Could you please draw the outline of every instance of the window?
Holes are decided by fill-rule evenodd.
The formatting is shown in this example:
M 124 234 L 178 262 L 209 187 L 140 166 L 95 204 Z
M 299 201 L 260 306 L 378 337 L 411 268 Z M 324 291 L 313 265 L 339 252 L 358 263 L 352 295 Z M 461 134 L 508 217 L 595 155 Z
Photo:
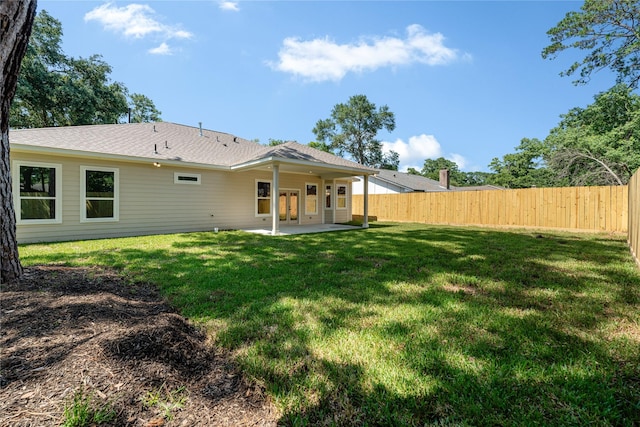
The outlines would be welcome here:
M 325 208 L 329 209 L 330 208 L 332 207 L 332 201 L 331 203 L 332 195 L 332 186 L 330 185 L 326 185 L 325 192 Z
M 174 184 L 184 184 L 201 185 L 201 174 L 182 173 L 174 172 Z
M 318 188 L 317 184 L 306 184 L 305 210 L 305 214 L 318 214 Z
M 89 167 L 81 166 L 81 222 L 119 221 L 119 169 L 96 167 Z
M 347 186 L 345 185 L 337 185 L 337 195 L 336 199 L 337 203 L 336 208 L 339 209 L 346 209 L 347 207 Z
M 61 165 L 44 163 L 28 162 L 14 162 L 13 191 L 18 223 L 62 223 L 61 179 Z
M 271 181 L 256 181 L 256 216 L 270 216 L 271 212 L 271 199 L 272 195 L 271 186 Z

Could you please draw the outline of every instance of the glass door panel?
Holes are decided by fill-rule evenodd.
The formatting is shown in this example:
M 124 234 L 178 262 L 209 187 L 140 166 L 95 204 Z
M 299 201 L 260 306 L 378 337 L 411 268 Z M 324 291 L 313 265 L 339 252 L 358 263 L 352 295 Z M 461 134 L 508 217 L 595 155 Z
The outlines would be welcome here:
M 287 215 L 288 210 L 287 201 L 288 203 L 287 196 L 287 192 L 279 192 L 279 219 L 281 222 L 285 222 L 288 220 Z
M 281 223 L 297 223 L 299 214 L 299 191 L 279 191 L 279 219 Z
M 298 192 L 292 192 L 290 193 L 289 204 L 289 213 L 290 213 L 289 217 L 290 221 L 294 221 L 297 222 L 298 220 Z

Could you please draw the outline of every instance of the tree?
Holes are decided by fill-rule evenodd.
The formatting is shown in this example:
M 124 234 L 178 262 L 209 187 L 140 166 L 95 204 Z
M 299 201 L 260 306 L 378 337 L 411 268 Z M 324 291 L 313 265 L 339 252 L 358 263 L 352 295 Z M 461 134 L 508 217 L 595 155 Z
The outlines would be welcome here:
M 2 243 L 0 282 L 11 282 L 19 279 L 22 274 L 22 268 L 19 258 L 16 235 L 16 219 L 13 204 L 10 162 L 9 135 L 9 123 L 10 105 L 15 94 L 20 67 L 28 44 L 36 11 L 37 0 L 24 0 L 20 1 L 0 1 L 0 64 L 2 71 L 2 80 L 0 84 L 0 98 L 1 166 L 0 170 L 1 236 Z
M 326 143 L 342 157 L 347 153 L 357 162 L 365 166 L 378 167 L 385 163 L 381 142 L 375 138 L 380 130 L 394 131 L 395 127 L 395 117 L 386 104 L 377 110 L 375 104 L 371 103 L 365 95 L 350 96 L 348 103 L 335 105 L 329 119 L 319 120 L 313 129 L 314 134 L 321 143 Z
M 333 153 L 332 152 L 330 145 L 326 143 L 320 142 L 312 141 L 307 145 L 309 146 L 316 149 L 329 153 Z
M 71 125 L 116 123 L 125 118 L 129 109 L 128 90 L 122 83 L 112 82 L 110 76 L 112 69 L 99 55 L 93 55 L 88 58 L 72 58 L 64 54 L 61 47 L 63 33 L 61 23 L 43 10 L 36 17 L 33 24 L 33 32 L 24 58 L 14 101 L 11 107 L 11 127 L 24 128 Z M 145 95 L 133 94 L 131 98 L 133 120 L 138 121 L 158 121 L 160 113 Z
M 131 121 L 132 123 L 155 122 L 163 121 L 160 117 L 161 113 L 156 107 L 152 100 L 144 95 L 136 93 L 130 94 L 130 109 Z
M 489 167 L 495 174 L 490 178 L 489 183 L 498 185 L 509 188 L 520 188 L 541 187 L 558 186 L 559 182 L 554 179 L 552 174 L 546 166 L 544 162 L 544 157 L 546 153 L 546 148 L 545 144 L 537 139 L 532 139 L 524 138 L 516 149 L 516 153 L 508 154 L 504 155 L 502 159 L 494 158 L 490 163 Z
M 552 43 L 542 51 L 542 58 L 555 58 L 559 52 L 572 48 L 590 51 L 583 59 L 574 63 L 560 75 L 570 76 L 579 70 L 579 77 L 573 84 L 583 84 L 588 82 L 592 72 L 609 67 L 617 74 L 617 83 L 623 83 L 634 90 L 640 84 L 640 18 L 640 2 L 636 0 L 585 0 L 580 12 L 571 11 L 554 27 L 547 32 Z
M 440 170 L 445 169 L 449 169 L 450 184 L 456 186 L 462 185 L 464 181 L 463 174 L 456 163 L 443 157 L 435 159 L 426 159 L 420 174 L 434 180 L 438 181 L 439 179 Z
M 399 153 L 392 150 L 388 153 L 383 154 L 381 163 L 376 167 L 380 169 L 393 170 L 397 171 L 399 167 Z
M 634 171 L 640 168 L 640 96 L 633 94 L 629 88 L 622 83 L 611 89 L 595 96 L 595 102 L 584 109 L 574 108 L 564 115 L 558 126 L 553 129 L 545 140 L 547 151 L 545 158 L 549 167 L 558 177 L 566 179 L 572 185 L 622 185 L 627 183 Z

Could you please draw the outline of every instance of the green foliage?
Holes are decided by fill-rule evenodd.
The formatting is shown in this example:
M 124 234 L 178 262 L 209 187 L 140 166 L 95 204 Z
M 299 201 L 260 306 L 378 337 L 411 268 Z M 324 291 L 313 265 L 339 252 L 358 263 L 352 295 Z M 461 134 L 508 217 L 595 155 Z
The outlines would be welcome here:
M 130 104 L 131 123 L 156 122 L 162 121 L 160 117 L 161 113 L 156 107 L 153 101 L 144 95 L 136 93 L 130 95 Z
M 450 184 L 456 186 L 460 186 L 464 185 L 466 180 L 465 175 L 461 170 L 460 172 L 458 165 L 453 161 L 446 159 L 443 156 L 436 159 L 426 159 L 421 171 L 421 175 L 439 182 L 440 170 L 445 169 L 449 170 Z
M 637 88 L 640 81 L 640 6 L 639 0 L 585 0 L 579 12 L 571 11 L 553 28 L 548 31 L 551 44 L 542 51 L 543 58 L 555 58 L 558 53 L 571 48 L 589 51 L 583 59 L 572 64 L 562 75 L 570 76 L 579 70 L 579 78 L 573 83 L 578 84 L 587 83 L 592 73 L 608 67 L 617 73 L 617 82 L 624 82 L 629 88 Z
M 273 139 L 269 138 L 268 146 L 275 146 L 280 145 L 285 143 L 285 141 L 283 140 L 277 139 Z
M 173 419 L 173 413 L 183 408 L 188 399 L 188 395 L 185 387 L 180 387 L 174 390 L 168 390 L 164 384 L 159 388 L 151 391 L 147 391 L 140 399 L 141 403 L 147 408 L 154 408 L 160 411 L 162 417 L 168 420 Z
M 440 170 L 445 169 L 449 170 L 450 182 L 451 185 L 459 187 L 484 185 L 489 183 L 489 178 L 491 174 L 484 172 L 464 172 L 460 170 L 457 164 L 453 161 L 441 157 L 436 159 L 426 159 L 423 166 L 422 170 L 418 171 L 414 168 L 409 168 L 408 173 L 410 174 L 421 175 L 434 180 L 439 181 Z
M 333 153 L 332 152 L 330 145 L 326 143 L 322 142 L 311 141 L 308 145 L 313 148 L 329 153 Z
M 595 102 L 584 108 L 573 108 L 566 114 L 561 116 L 560 122 L 543 141 L 525 138 L 516 149 L 516 153 L 504 155 L 502 159 L 494 158 L 489 166 L 496 174 L 490 178 L 491 183 L 511 188 L 516 188 L 575 185 L 621 185 L 626 184 L 635 171 L 640 167 L 640 96 L 635 94 L 626 85 L 620 84 L 595 96 Z
M 109 423 L 116 418 L 116 412 L 107 404 L 97 405 L 90 394 L 87 394 L 81 389 L 74 393 L 72 400 L 64 407 L 63 415 L 64 419 L 62 427 L 85 427 Z
M 313 129 L 314 134 L 321 143 L 326 143 L 341 156 L 348 154 L 357 162 L 365 166 L 378 167 L 382 165 L 393 165 L 395 158 L 393 153 L 389 157 L 385 158 L 382 151 L 382 144 L 376 137 L 378 132 L 383 129 L 390 131 L 395 130 L 395 116 L 386 105 L 377 109 L 375 104 L 371 103 L 365 95 L 355 95 L 350 97 L 348 103 L 335 105 L 332 110 L 330 118 L 318 121 Z
M 126 116 L 128 109 L 128 89 L 121 83 L 111 81 L 110 76 L 112 69 L 99 55 L 93 55 L 88 58 L 73 58 L 64 54 L 61 46 L 63 33 L 61 23 L 43 9 L 35 18 L 29 43 L 21 68 L 15 97 L 11 106 L 10 117 L 10 126 L 14 128 L 25 128 L 90 124 L 116 123 Z M 159 119 L 159 113 L 151 101 L 143 95 L 133 93 L 131 100 L 133 107 L 133 121 Z
M 390 152 L 383 154 L 381 164 L 377 165 L 380 169 L 393 170 L 397 171 L 399 167 L 400 160 L 399 159 L 399 153 L 392 150 Z
M 551 130 L 550 135 L 545 139 L 547 163 L 557 176 L 568 179 L 571 185 L 625 185 L 632 175 L 640 166 L 640 96 L 633 94 L 629 88 L 624 85 L 618 85 L 607 91 L 596 95 L 595 102 L 584 109 L 575 108 L 565 114 L 557 127 Z
M 437 425 L 640 425 L 640 346 L 636 345 L 640 330 L 640 275 L 623 236 L 437 227 L 414 224 L 373 223 L 368 230 L 274 237 L 238 232 L 180 234 L 20 246 L 24 265 L 51 263 L 119 268 L 130 280 L 157 284 L 165 296 L 192 321 L 205 327 L 214 342 L 232 352 L 247 376 L 258 380 L 282 412 L 281 425 L 379 425 L 410 426 Z M 165 390 L 148 396 L 147 402 L 172 402 Z
M 490 179 L 491 183 L 508 188 L 523 188 L 538 187 L 561 186 L 559 182 L 555 180 L 552 174 L 546 166 L 543 159 L 547 151 L 545 144 L 537 139 L 532 139 L 524 138 L 516 149 L 516 153 L 503 155 L 502 159 L 494 158 L 488 167 L 495 173 Z

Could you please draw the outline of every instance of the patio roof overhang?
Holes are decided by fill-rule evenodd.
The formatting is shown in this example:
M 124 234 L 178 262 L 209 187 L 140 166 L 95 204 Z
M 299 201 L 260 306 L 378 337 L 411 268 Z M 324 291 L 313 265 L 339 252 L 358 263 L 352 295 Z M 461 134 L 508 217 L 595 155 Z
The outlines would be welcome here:
M 333 179 L 367 175 L 367 176 L 376 174 L 377 170 L 365 167 L 351 167 L 320 162 L 297 159 L 292 159 L 277 157 L 266 157 L 231 166 L 232 171 L 258 170 L 271 171 L 276 164 L 279 168 L 280 173 L 292 173 L 318 176 L 323 179 L 329 180 Z

